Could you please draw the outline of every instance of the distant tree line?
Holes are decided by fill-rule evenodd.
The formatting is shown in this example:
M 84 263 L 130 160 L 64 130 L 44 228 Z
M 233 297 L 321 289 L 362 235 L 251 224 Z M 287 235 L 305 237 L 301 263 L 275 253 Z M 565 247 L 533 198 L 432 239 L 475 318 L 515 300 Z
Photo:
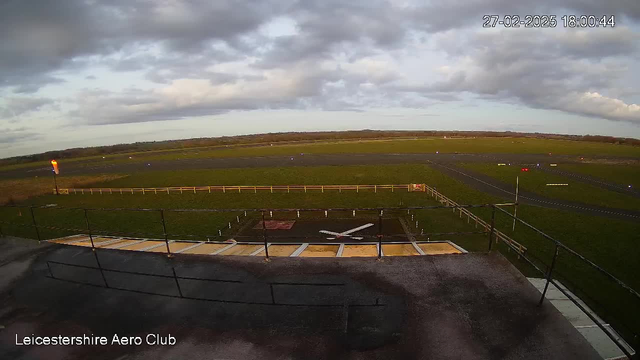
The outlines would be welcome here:
M 8 158 L 0 160 L 0 165 L 4 165 L 42 161 L 53 159 L 64 159 L 80 157 L 97 156 L 135 152 L 221 146 L 282 143 L 311 142 L 333 140 L 349 140 L 387 138 L 438 137 L 513 137 L 559 139 L 566 140 L 596 142 L 640 146 L 640 139 L 592 135 L 566 135 L 534 133 L 476 131 L 389 131 L 363 130 L 361 131 L 303 132 L 269 133 L 265 134 L 215 137 L 211 138 L 198 138 L 179 140 L 140 142 L 107 146 L 76 148 Z

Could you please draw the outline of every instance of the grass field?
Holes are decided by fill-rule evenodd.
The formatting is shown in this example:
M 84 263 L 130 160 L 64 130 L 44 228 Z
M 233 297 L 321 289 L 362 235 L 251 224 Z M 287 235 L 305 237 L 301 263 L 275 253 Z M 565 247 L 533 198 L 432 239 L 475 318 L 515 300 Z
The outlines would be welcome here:
M 386 166 L 297 167 L 287 168 L 213 170 L 200 170 L 173 172 L 145 172 L 95 185 L 116 187 L 133 186 L 207 185 L 224 184 L 235 185 L 318 184 L 361 183 L 366 184 L 403 183 L 427 183 L 459 203 L 491 203 L 500 200 L 475 190 L 425 165 L 390 165 Z M 60 207 L 120 208 L 273 208 L 350 207 L 414 205 L 432 205 L 437 204 L 424 193 L 403 192 L 389 193 L 356 192 L 310 193 L 234 193 L 89 195 L 46 195 L 28 200 L 25 204 L 56 204 Z M 521 205 L 519 209 L 519 216 L 579 252 L 636 289 L 640 289 L 640 280 L 636 274 L 640 273 L 640 246 L 640 223 L 609 219 L 564 211 Z M 621 291 L 599 274 L 564 252 L 558 260 L 557 271 L 577 284 L 592 305 L 603 304 L 617 319 L 626 319 L 636 331 L 640 329 L 640 314 L 630 314 L 625 310 L 639 306 L 628 292 Z M 94 231 L 144 233 L 146 237 L 162 237 L 162 230 L 159 212 L 124 211 L 115 213 L 97 211 L 89 211 L 89 218 Z M 214 213 L 191 214 L 166 212 L 167 231 L 175 238 L 184 238 L 184 234 L 194 234 L 200 239 L 217 231 L 245 214 L 234 212 L 222 214 Z M 499 212 L 496 218 L 496 227 L 528 247 L 528 254 L 548 264 L 553 253 L 552 243 L 522 225 L 511 231 L 512 220 Z M 426 210 L 418 212 L 419 227 L 428 232 L 457 231 L 473 231 L 475 227 L 448 210 Z M 50 208 L 34 210 L 39 225 L 77 229 L 79 233 L 87 231 L 82 210 L 63 210 Z M 469 251 L 486 251 L 488 238 L 483 235 L 451 238 Z M 2 218 L 17 224 L 32 224 L 28 208 L 16 209 L 2 209 Z M 3 232 L 35 237 L 31 227 L 3 226 Z M 529 267 L 509 253 L 504 253 L 526 274 L 535 275 Z M 44 236 L 62 236 L 73 232 L 60 230 L 43 230 Z M 473 211 L 488 220 L 490 216 L 490 209 L 477 209 Z
M 561 170 L 565 170 L 573 172 L 587 175 L 624 186 L 632 185 L 633 189 L 640 187 L 640 166 L 626 165 L 591 164 L 563 164 Z
M 629 196 L 590 185 L 573 178 L 555 174 L 546 173 L 533 167 L 527 172 L 522 172 L 520 166 L 497 166 L 497 164 L 486 164 L 470 163 L 468 164 L 461 164 L 462 167 L 487 175 L 508 184 L 512 184 L 515 189 L 515 178 L 519 175 L 519 181 L 520 189 L 530 191 L 547 197 L 579 202 L 601 206 L 616 208 L 636 210 L 640 210 L 640 199 Z M 570 184 L 567 186 L 547 186 L 548 183 L 565 183 Z
M 33 196 L 35 196 L 52 193 L 54 188 L 53 179 L 49 177 L 44 178 L 30 178 L 11 180 L 0 180 L 0 204 L 4 204 L 10 201 L 21 201 Z M 80 187 L 112 180 L 122 177 L 122 175 L 96 175 L 94 176 L 82 176 L 58 177 L 58 184 L 59 188 Z
M 544 154 L 548 153 L 570 155 L 601 155 L 635 157 L 640 157 L 640 147 L 625 145 L 615 145 L 602 143 L 547 139 L 521 138 L 461 138 L 445 139 L 439 138 L 423 138 L 415 140 L 383 140 L 341 141 L 321 143 L 228 148 L 224 147 L 180 149 L 108 155 L 103 160 L 101 156 L 95 156 L 71 159 L 64 159 L 63 163 L 90 160 L 100 161 L 104 163 L 141 162 L 157 160 L 168 160 L 217 157 L 241 157 L 283 155 L 294 155 L 302 153 L 325 154 L 360 153 L 433 153 L 437 151 L 441 153 L 491 153 Z M 47 162 L 8 165 L 0 168 L 0 170 L 5 170 L 36 166 L 48 166 Z M 132 155 L 132 159 L 127 158 Z

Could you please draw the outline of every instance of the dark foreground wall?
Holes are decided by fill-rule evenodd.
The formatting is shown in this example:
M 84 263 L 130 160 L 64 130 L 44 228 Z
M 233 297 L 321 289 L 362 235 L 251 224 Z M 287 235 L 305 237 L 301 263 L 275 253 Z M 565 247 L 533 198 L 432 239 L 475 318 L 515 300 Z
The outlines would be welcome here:
M 213 358 L 236 359 L 320 359 L 324 358 L 385 359 L 597 359 L 597 354 L 565 319 L 549 303 L 537 308 L 538 293 L 518 271 L 499 255 L 475 254 L 386 258 L 382 261 L 366 258 L 274 258 L 270 263 L 254 257 L 175 256 L 172 260 L 163 255 L 112 250 L 99 250 L 97 258 L 103 271 L 96 269 L 96 257 L 90 249 L 2 239 L 0 243 L 0 359 L 190 359 Z M 32 334 L 39 336 L 105 336 L 111 344 L 114 335 L 140 337 L 143 345 L 71 346 L 16 346 L 16 340 Z M 151 340 L 175 341 L 175 345 L 145 345 L 148 333 Z M 62 264 L 89 266 L 93 269 Z

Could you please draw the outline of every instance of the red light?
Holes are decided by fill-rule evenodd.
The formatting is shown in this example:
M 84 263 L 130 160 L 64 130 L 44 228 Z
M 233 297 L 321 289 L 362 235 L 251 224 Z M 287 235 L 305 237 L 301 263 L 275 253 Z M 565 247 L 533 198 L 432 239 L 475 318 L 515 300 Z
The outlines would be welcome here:
M 529 168 L 521 168 L 521 171 L 524 172 L 528 172 L 529 170 Z

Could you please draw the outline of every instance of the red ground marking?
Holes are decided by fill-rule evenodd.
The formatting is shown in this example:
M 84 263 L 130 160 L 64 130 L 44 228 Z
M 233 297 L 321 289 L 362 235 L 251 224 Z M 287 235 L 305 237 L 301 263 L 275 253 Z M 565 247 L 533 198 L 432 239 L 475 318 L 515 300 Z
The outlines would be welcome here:
M 293 226 L 295 222 L 294 220 L 286 221 L 267 220 L 266 222 L 265 220 L 265 225 L 266 229 L 271 230 L 290 230 Z M 262 229 L 263 227 L 262 221 L 259 221 L 254 227 L 253 229 Z

